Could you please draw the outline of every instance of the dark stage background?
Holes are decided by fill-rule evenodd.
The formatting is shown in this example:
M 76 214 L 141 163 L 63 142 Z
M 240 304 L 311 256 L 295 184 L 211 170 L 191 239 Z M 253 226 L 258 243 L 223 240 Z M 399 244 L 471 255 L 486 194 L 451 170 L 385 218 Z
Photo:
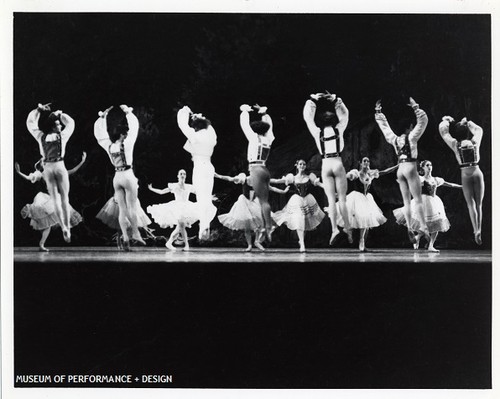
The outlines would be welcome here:
M 407 107 L 408 96 L 413 96 L 429 116 L 429 125 L 419 144 L 419 157 L 434 162 L 434 175 L 459 184 L 460 172 L 453 154 L 439 136 L 437 127 L 443 115 L 466 116 L 485 128 L 480 160 L 486 183 L 483 232 L 484 248 L 491 248 L 491 19 L 489 15 L 430 15 L 180 14 L 113 14 L 15 13 L 14 18 L 14 157 L 26 174 L 40 157 L 37 144 L 26 130 L 25 121 L 27 114 L 38 102 L 52 102 L 56 109 L 63 109 L 76 120 L 76 130 L 67 147 L 66 165 L 71 167 L 77 164 L 83 150 L 88 153 L 87 163 L 71 179 L 70 203 L 84 216 L 85 222 L 73 230 L 73 245 L 110 245 L 112 233 L 94 217 L 112 194 L 112 169 L 105 153 L 93 138 L 93 124 L 100 109 L 123 103 L 133 106 L 140 120 L 141 128 L 135 151 L 135 170 L 140 186 L 139 197 L 143 206 L 171 200 L 146 190 L 148 182 L 159 188 L 176 180 L 177 169 L 186 168 L 190 177 L 192 168 L 189 154 L 181 149 L 185 139 L 176 125 L 175 112 L 184 103 L 210 118 L 218 134 L 218 143 L 212 159 L 218 173 L 234 175 L 246 170 L 246 141 L 239 126 L 239 104 L 257 102 L 268 106 L 274 121 L 276 139 L 268 164 L 274 178 L 293 171 L 296 159 L 305 158 L 311 172 L 319 172 L 320 163 L 314 143 L 302 118 L 302 107 L 309 94 L 326 89 L 341 96 L 351 112 L 343 156 L 346 169 L 356 168 L 363 155 L 371 158 L 373 168 L 383 169 L 396 163 L 393 147 L 386 143 L 373 118 L 375 100 L 382 98 L 385 112 L 394 128 Z M 389 220 L 369 238 L 368 245 L 374 247 L 408 247 L 405 229 L 395 224 L 391 210 L 403 205 L 394 174 L 390 174 L 374 182 L 372 189 L 375 198 Z M 441 248 L 475 248 L 466 205 L 460 190 L 440 187 L 438 194 L 444 202 L 452 227 L 450 231 L 438 237 L 437 246 Z M 40 237 L 20 215 L 21 206 L 30 203 L 39 188 L 15 176 L 14 241 L 16 246 L 35 245 Z M 219 213 L 227 212 L 240 193 L 240 188 L 216 179 Z M 215 219 L 209 246 L 241 246 L 241 236 L 223 229 Z M 308 246 L 326 246 L 330 227 L 326 219 L 317 230 L 307 235 Z M 295 234 L 283 227 L 275 232 L 273 246 L 295 246 Z M 289 197 L 272 194 L 271 203 L 274 211 L 282 208 Z M 48 246 L 64 245 L 60 234 L 51 234 Z M 320 205 L 327 205 L 324 193 L 319 190 L 314 193 Z M 154 226 L 158 236 L 170 233 Z

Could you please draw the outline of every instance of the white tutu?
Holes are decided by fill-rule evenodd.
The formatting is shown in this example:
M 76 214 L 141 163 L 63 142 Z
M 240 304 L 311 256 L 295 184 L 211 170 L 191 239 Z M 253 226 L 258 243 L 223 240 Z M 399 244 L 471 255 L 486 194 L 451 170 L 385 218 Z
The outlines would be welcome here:
M 349 217 L 350 226 L 355 229 L 362 229 L 378 227 L 387 221 L 382 212 L 374 200 L 372 194 L 368 193 L 365 195 L 358 191 L 353 191 L 346 196 L 346 205 Z M 340 213 L 338 201 L 336 204 L 337 215 L 336 217 L 337 223 L 340 227 L 344 227 L 344 222 Z
M 264 225 L 261 213 L 261 207 L 255 200 L 251 201 L 242 194 L 235 203 L 227 214 L 219 215 L 218 218 L 222 225 L 233 230 L 249 230 L 253 231 L 259 229 Z
M 320 208 L 312 194 L 307 194 L 304 198 L 295 193 L 289 200 L 285 207 L 280 211 L 276 212 L 272 216 L 278 226 L 284 224 L 291 230 L 300 230 L 307 231 L 314 230 L 321 222 L 325 216 L 324 212 Z
M 442 200 L 437 196 L 432 196 L 423 194 L 422 198 L 425 220 L 429 233 L 440 232 L 445 232 L 449 230 L 450 224 L 445 212 L 444 206 Z M 411 205 L 412 213 L 411 215 L 410 230 L 421 230 L 416 214 L 416 209 L 414 199 L 411 199 Z M 393 211 L 397 223 L 406 226 L 406 222 L 404 215 L 403 208 L 398 208 Z
M 173 200 L 167 203 L 151 205 L 147 207 L 147 211 L 158 225 L 163 228 L 172 227 L 182 222 L 186 227 L 190 227 L 199 220 L 198 214 L 198 208 L 195 202 L 188 201 Z
M 24 218 L 31 218 L 30 224 L 34 230 L 44 230 L 50 227 L 59 225 L 59 223 L 56 214 L 54 203 L 49 195 L 40 191 L 34 198 L 32 203 L 24 206 L 21 211 L 21 216 Z M 74 208 L 70 206 L 70 226 L 74 227 L 82 221 L 82 217 Z
M 97 214 L 96 217 L 109 227 L 116 230 L 120 230 L 119 219 L 119 208 L 118 204 L 112 196 Z M 137 200 L 137 208 L 136 212 L 137 218 L 137 223 L 138 227 L 145 227 L 152 223 L 151 221 L 142 208 L 140 204 L 139 200 Z

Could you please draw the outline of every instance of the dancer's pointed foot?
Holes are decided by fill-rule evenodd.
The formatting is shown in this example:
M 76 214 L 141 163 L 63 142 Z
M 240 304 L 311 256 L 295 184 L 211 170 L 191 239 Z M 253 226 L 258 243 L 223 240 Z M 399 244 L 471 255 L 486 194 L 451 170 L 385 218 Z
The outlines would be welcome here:
M 205 228 L 205 229 L 200 230 L 199 235 L 199 240 L 206 240 L 208 239 L 210 235 L 210 231 L 209 228 Z
M 66 228 L 64 228 L 62 232 L 63 233 L 63 237 L 65 242 L 70 243 L 71 241 L 71 234 L 70 229 Z
M 345 228 L 344 231 L 347 235 L 348 241 L 351 245 L 353 242 L 353 238 L 352 229 L 350 228 Z
M 183 251 L 187 252 L 190 251 L 190 246 L 189 245 L 185 245 L 183 249 Z
M 49 248 L 48 250 L 44 245 L 40 245 L 39 247 L 39 251 L 42 252 L 49 252 Z
M 272 234 L 274 230 L 273 228 L 266 228 L 265 231 L 267 241 L 270 243 L 272 242 Z
M 130 250 L 130 242 L 127 240 L 123 240 L 122 244 L 123 246 L 123 250 L 127 252 L 131 251 Z
M 132 239 L 134 244 L 138 244 L 142 246 L 145 246 L 146 244 L 140 235 L 136 235 L 132 237 Z
M 172 241 L 168 240 L 170 241 L 167 241 L 165 245 L 167 249 L 168 249 L 172 251 L 176 251 L 176 248 L 173 246 Z
M 476 232 L 474 235 L 475 241 L 477 245 L 482 245 L 482 241 L 481 232 Z
M 419 244 L 421 236 L 422 235 L 418 234 L 415 237 L 414 235 L 415 239 L 415 243 L 413 243 L 413 246 L 415 250 L 418 250 L 419 248 Z
M 256 248 L 257 248 L 261 251 L 265 251 L 265 249 L 261 243 L 257 241 L 254 244 Z
M 338 236 L 340 232 L 337 227 L 334 231 L 333 229 L 329 242 L 329 245 L 333 245 L 333 244 Z
M 359 243 L 359 250 L 362 252 L 366 252 L 365 242 L 364 240 L 360 240 Z
M 251 252 L 252 250 L 252 245 L 251 245 L 247 246 L 247 248 L 243 251 L 247 252 Z
M 426 227 L 425 230 L 422 230 L 418 231 L 418 233 L 419 235 L 424 237 L 427 242 L 430 242 L 431 240 L 430 234 L 428 229 Z
M 441 252 L 437 249 L 433 247 L 435 246 L 429 246 L 428 249 L 429 252 L 437 253 Z
M 416 240 L 415 233 L 413 231 L 409 230 L 408 231 L 408 237 L 410 241 L 412 244 L 416 244 L 417 241 Z
M 303 253 L 307 252 L 306 251 L 305 245 L 301 244 L 299 248 L 299 252 Z

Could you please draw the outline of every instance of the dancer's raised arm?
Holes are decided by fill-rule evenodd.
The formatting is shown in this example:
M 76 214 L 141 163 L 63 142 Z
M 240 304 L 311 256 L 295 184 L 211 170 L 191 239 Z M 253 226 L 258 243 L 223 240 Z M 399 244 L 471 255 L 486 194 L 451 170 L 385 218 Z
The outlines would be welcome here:
M 109 147 L 112 143 L 109 137 L 109 134 L 107 128 L 107 116 L 109 112 L 113 107 L 112 106 L 103 111 L 98 112 L 99 117 L 96 121 L 94 125 L 94 135 L 100 146 L 108 152 Z
M 69 170 L 68 171 L 68 175 L 71 175 L 78 171 L 85 162 L 86 160 L 87 155 L 86 152 L 83 152 L 81 161 L 80 162 L 80 163 L 73 168 Z
M 43 133 L 39 128 L 38 121 L 39 123 L 40 113 L 42 111 L 49 111 L 51 110 L 50 106 L 51 102 L 46 104 L 38 104 L 37 108 L 36 108 L 29 113 L 26 122 L 27 128 L 33 137 L 38 140 Z
M 137 116 L 132 112 L 133 108 L 126 105 L 120 105 L 120 107 L 125 114 L 127 120 L 128 126 L 128 130 L 126 138 L 124 139 L 124 143 L 129 143 L 133 144 L 136 140 L 138 135 L 139 127 L 139 122 Z
M 173 192 L 172 191 L 171 188 L 167 187 L 163 189 L 157 189 L 152 186 L 152 184 L 148 184 L 148 189 L 153 192 L 157 193 L 157 194 L 162 195 Z
M 316 105 L 314 101 L 310 99 L 308 99 L 305 103 L 303 111 L 303 117 L 309 130 L 312 134 L 319 133 L 319 129 L 314 120 L 316 112 Z M 311 95 L 312 98 L 320 98 L 316 96 L 320 95 L 318 94 L 314 94 L 316 95 Z
M 408 105 L 414 110 L 417 120 L 416 126 L 413 129 L 409 134 L 409 140 L 417 140 L 421 137 L 424 132 L 426 128 L 428 123 L 428 119 L 427 115 L 424 111 L 419 108 L 419 104 L 417 104 L 415 100 L 410 96 L 409 101 L 410 101 Z
M 390 126 L 385 115 L 381 111 L 382 107 L 381 106 L 381 102 L 382 101 L 378 100 L 375 107 L 375 119 L 387 142 L 392 145 L 397 136 L 393 131 Z
M 178 125 L 182 133 L 186 136 L 188 140 L 192 139 L 195 132 L 195 130 L 189 126 L 189 122 L 190 116 L 192 113 L 191 109 L 187 106 L 185 106 L 179 110 L 177 114 L 177 119 Z

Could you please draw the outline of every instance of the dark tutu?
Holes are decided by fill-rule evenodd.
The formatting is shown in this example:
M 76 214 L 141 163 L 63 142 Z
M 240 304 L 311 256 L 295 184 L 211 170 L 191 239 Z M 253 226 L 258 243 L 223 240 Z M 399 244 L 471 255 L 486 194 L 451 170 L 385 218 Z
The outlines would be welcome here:
M 429 233 L 440 232 L 445 232 L 449 230 L 450 224 L 445 212 L 444 206 L 442 200 L 437 196 L 432 196 L 423 194 L 422 198 L 425 220 Z M 410 229 L 416 231 L 421 230 L 416 214 L 414 201 L 412 198 L 411 203 L 412 214 L 411 216 Z M 406 222 L 404 215 L 403 208 L 398 208 L 393 211 L 397 223 L 406 226 Z
M 32 203 L 24 206 L 21 211 L 21 216 L 24 218 L 31 218 L 30 225 L 35 230 L 43 230 L 55 226 L 59 226 L 54 203 L 49 195 L 40 191 L 34 198 Z M 73 227 L 79 224 L 83 220 L 81 215 L 72 207 L 70 205 L 70 226 Z
M 368 193 L 365 195 L 357 191 L 353 191 L 346 196 L 346 205 L 349 217 L 349 221 L 351 228 L 358 229 L 374 228 L 384 224 L 387 220 L 374 200 L 372 195 Z M 337 223 L 340 227 L 344 227 L 344 222 L 340 213 L 338 203 L 336 203 L 337 211 Z
M 274 213 L 272 217 L 278 226 L 284 224 L 291 230 L 297 230 L 310 231 L 315 229 L 321 222 L 325 216 L 324 212 L 320 208 L 312 194 L 307 194 L 304 198 L 295 193 L 289 200 L 285 207 L 280 211 Z
M 219 215 L 218 218 L 222 225 L 233 230 L 243 230 L 241 231 L 249 230 L 253 231 L 262 228 L 264 225 L 261 212 L 261 208 L 257 201 L 251 201 L 242 194 L 235 203 L 227 214 Z
M 118 204 L 112 196 L 102 208 L 96 216 L 100 220 L 109 227 L 116 230 L 120 230 L 119 219 L 119 208 Z M 145 227 L 152 223 L 151 221 L 142 208 L 140 204 L 139 200 L 137 200 L 137 208 L 136 212 L 137 218 L 137 223 L 138 227 Z
M 186 227 L 190 227 L 199 220 L 197 207 L 195 203 L 190 201 L 185 201 L 173 200 L 167 203 L 151 205 L 147 207 L 147 211 L 158 225 L 163 228 L 172 227 L 182 222 Z

